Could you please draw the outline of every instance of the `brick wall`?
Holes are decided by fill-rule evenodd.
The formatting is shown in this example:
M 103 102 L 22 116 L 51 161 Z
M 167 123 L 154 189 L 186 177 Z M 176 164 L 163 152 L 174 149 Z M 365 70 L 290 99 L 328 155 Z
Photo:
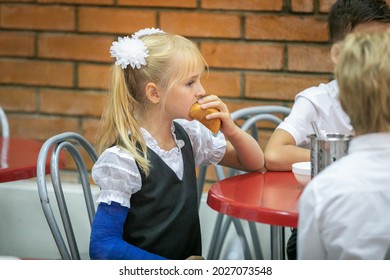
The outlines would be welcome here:
M 251 105 L 282 105 L 291 106 L 295 94 L 305 88 L 331 79 L 332 66 L 330 60 L 327 27 L 327 11 L 335 0 L 122 0 L 0 0 L 0 104 L 6 112 L 9 119 L 11 136 L 20 136 L 42 140 L 63 131 L 75 131 L 93 140 L 102 110 L 102 92 L 106 89 L 108 69 L 112 62 L 108 50 L 113 40 L 120 36 L 127 35 L 145 27 L 158 27 L 166 31 L 187 36 L 198 44 L 210 67 L 210 76 L 204 83 L 206 90 L 220 95 L 227 103 L 231 111 Z M 263 137 L 262 144 L 263 148 L 271 129 Z

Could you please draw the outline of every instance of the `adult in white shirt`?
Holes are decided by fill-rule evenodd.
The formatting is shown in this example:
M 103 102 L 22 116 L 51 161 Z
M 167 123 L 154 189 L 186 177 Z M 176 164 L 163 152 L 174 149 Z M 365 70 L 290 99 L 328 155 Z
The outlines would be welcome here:
M 348 35 L 341 52 L 335 72 L 340 88 L 340 101 L 342 106 L 351 119 L 356 135 L 351 141 L 348 155 L 337 161 L 318 174 L 305 188 L 299 202 L 298 245 L 298 259 L 384 259 L 390 244 L 390 220 L 388 216 L 390 209 L 390 90 L 390 31 L 374 33 L 357 33 Z

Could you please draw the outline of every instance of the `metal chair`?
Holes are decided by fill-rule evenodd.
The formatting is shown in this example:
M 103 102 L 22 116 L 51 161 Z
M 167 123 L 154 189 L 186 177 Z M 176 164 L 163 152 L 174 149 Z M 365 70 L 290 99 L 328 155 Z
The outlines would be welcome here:
M 255 222 L 248 222 L 250 232 L 254 251 L 255 257 L 252 257 L 249 246 L 249 243 L 242 224 L 242 220 L 218 213 L 211 241 L 207 259 L 219 259 L 227 233 L 232 223 L 233 224 L 242 243 L 245 259 L 263 259 L 262 251 Z M 231 114 L 233 120 L 236 121 L 243 120 L 243 124 L 241 125 L 241 129 L 250 133 L 255 139 L 259 139 L 259 133 L 257 123 L 264 121 L 273 123 L 277 125 L 282 121 L 282 119 L 290 113 L 291 109 L 283 106 L 254 106 L 237 110 Z M 229 168 L 225 171 L 222 166 L 216 165 L 215 170 L 217 175 L 217 179 L 220 180 L 232 176 L 245 173 L 241 171 Z M 207 170 L 208 166 L 201 166 L 199 169 L 197 186 L 199 194 L 202 195 Z M 278 230 L 277 228 L 271 227 L 271 231 Z M 278 233 L 283 235 L 283 232 Z M 278 113 L 281 117 L 277 116 Z
M 0 108 L 0 117 L 2 132 L 1 136 L 4 138 L 8 138 L 9 136 L 9 126 L 7 116 L 1 106 Z
M 42 146 L 37 161 L 37 180 L 38 190 L 42 208 L 47 221 L 62 259 L 70 260 L 71 259 L 81 259 L 68 209 L 61 182 L 59 163 L 60 154 L 63 148 L 70 154 L 76 163 L 83 191 L 90 224 L 91 226 L 95 211 L 95 206 L 90 185 L 87 167 L 79 150 L 83 148 L 87 153 L 94 164 L 97 160 L 98 156 L 93 147 L 86 139 L 77 133 L 70 132 L 67 132 L 50 137 Z M 45 163 L 49 155 L 51 156 L 50 161 L 50 171 L 51 179 L 63 227 L 67 241 L 67 246 L 60 230 L 49 199 L 46 183 Z
M 390 246 L 389 246 L 386 253 L 384 257 L 384 260 L 390 260 Z
M 2 168 L 6 168 L 8 167 L 7 158 L 9 143 L 9 126 L 7 116 L 1 106 L 0 108 L 0 115 L 1 131 L 1 135 L 2 139 L 1 148 L 0 155 L 1 153 L 0 162 L 0 167 Z

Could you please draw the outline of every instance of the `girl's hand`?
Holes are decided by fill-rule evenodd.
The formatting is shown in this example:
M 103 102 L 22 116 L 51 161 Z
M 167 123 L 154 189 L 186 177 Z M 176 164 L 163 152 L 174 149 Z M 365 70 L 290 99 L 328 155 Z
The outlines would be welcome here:
M 204 260 L 204 257 L 195 255 L 193 255 L 189 257 L 185 260 Z
M 264 154 L 256 140 L 250 135 L 237 126 L 231 117 L 228 109 L 225 103 L 216 95 L 208 95 L 198 100 L 198 102 L 202 108 L 215 108 L 219 110 L 219 112 L 208 115 L 205 117 L 210 119 L 217 118 L 221 118 L 221 131 L 227 139 L 227 144 L 225 154 L 220 163 L 221 165 L 245 171 L 258 171 L 264 168 Z
M 235 133 L 237 133 L 240 128 L 235 124 L 230 115 L 230 113 L 226 105 L 218 96 L 214 95 L 207 95 L 198 100 L 198 104 L 199 103 L 203 109 L 211 108 L 215 108 L 219 110 L 219 112 L 213 113 L 206 116 L 207 119 L 213 119 L 217 118 L 221 119 L 221 132 L 228 138 Z

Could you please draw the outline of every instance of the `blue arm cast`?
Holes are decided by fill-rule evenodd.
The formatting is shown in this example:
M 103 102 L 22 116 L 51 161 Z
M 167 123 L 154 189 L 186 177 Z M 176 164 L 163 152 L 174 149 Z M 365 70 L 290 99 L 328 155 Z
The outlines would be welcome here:
M 91 259 L 118 260 L 164 260 L 165 258 L 148 252 L 130 244 L 123 240 L 123 228 L 126 218 L 129 209 L 120 205 L 119 203 L 111 202 L 111 204 L 101 203 L 99 204 L 93 221 L 90 242 L 89 253 Z

